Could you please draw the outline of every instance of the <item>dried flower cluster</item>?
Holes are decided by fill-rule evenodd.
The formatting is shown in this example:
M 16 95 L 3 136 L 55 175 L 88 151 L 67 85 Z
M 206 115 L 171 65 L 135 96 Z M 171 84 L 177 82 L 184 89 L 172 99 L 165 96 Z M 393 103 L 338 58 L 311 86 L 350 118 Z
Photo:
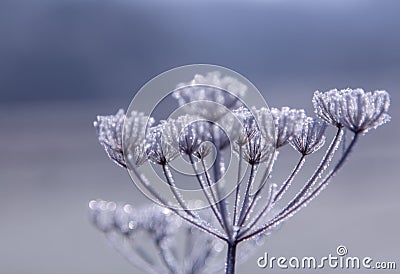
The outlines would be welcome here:
M 315 198 L 342 166 L 357 141 L 358 136 L 391 120 L 388 111 L 390 102 L 388 93 L 384 91 L 366 92 L 360 89 L 331 90 L 327 92 L 315 91 L 313 99 L 316 117 L 308 117 L 304 111 L 288 108 L 247 108 L 236 99 L 246 92 L 246 86 L 234 79 L 215 73 L 204 76 L 196 75 L 192 82 L 178 85 L 174 95 L 180 105 L 187 109 L 187 115 L 174 119 L 166 119 L 153 127 L 154 119 L 133 111 L 127 118 L 121 110 L 115 115 L 98 117 L 95 123 L 99 138 L 109 157 L 118 164 L 131 170 L 137 175 L 137 179 L 167 210 L 158 207 L 150 211 L 98 201 L 90 203 L 94 222 L 103 232 L 115 231 L 129 238 L 133 229 L 144 228 L 153 240 L 162 242 L 177 230 L 168 228 L 178 224 L 177 218 L 185 220 L 182 224 L 198 237 L 206 234 L 207 248 L 197 251 L 196 256 L 186 259 L 173 257 L 173 251 L 165 252 L 165 268 L 171 273 L 198 273 L 193 269 L 202 269 L 215 250 L 213 246 L 219 242 L 210 238 L 226 241 L 227 246 L 226 273 L 234 273 L 236 258 L 242 258 L 236 252 L 237 246 L 243 242 L 256 242 Z M 175 183 L 171 162 L 179 156 L 188 158 L 195 173 L 192 184 L 198 184 L 208 204 L 205 209 L 199 210 L 191 206 Z M 309 156 L 323 147 L 327 138 L 325 134 L 328 124 L 337 127 L 337 131 L 315 171 L 296 195 L 290 198 L 288 203 L 281 204 L 282 198 Z M 279 185 L 270 182 L 272 170 L 280 149 L 288 143 L 301 155 L 290 175 Z M 140 166 L 147 160 L 160 167 L 175 200 L 170 201 L 158 193 L 140 170 Z M 230 146 L 235 153 L 238 166 L 236 178 L 226 178 L 226 152 Z M 340 144 L 345 128 L 353 132 L 353 139 L 329 171 L 329 167 Z M 233 190 L 226 189 L 227 181 L 235 182 Z M 213 159 L 212 168 L 206 168 L 209 158 Z M 122 142 L 123 131 L 128 141 Z M 224 107 L 216 109 L 212 102 Z

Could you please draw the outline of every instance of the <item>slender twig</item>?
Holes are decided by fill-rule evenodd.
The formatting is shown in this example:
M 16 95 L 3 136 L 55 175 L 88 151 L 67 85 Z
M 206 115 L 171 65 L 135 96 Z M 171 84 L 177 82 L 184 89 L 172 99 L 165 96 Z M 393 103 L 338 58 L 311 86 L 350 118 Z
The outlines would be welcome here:
M 171 274 L 177 274 L 179 273 L 177 269 L 175 268 L 177 267 L 176 262 L 176 258 L 171 254 L 167 254 L 167 252 L 168 250 L 162 246 L 163 244 L 162 240 L 155 239 L 155 246 L 156 246 L 162 260 Z M 175 265 L 172 263 L 169 257 L 172 257 L 175 261 Z
M 243 146 L 239 145 L 239 154 L 238 167 L 237 184 L 236 182 L 235 198 L 234 207 L 233 212 L 234 210 L 233 225 L 236 226 L 237 224 L 237 216 L 238 212 L 237 212 L 240 200 L 239 197 L 240 189 L 240 185 L 242 180 L 241 177 L 242 159 L 242 147 Z
M 241 226 L 245 220 L 248 214 L 248 210 L 250 207 L 249 203 L 250 193 L 251 186 L 253 185 L 255 178 L 255 177 L 257 170 L 258 165 L 254 164 L 251 164 L 251 168 L 248 182 L 246 188 L 244 199 L 240 211 L 239 221 L 238 222 L 239 226 Z
M 177 188 L 174 181 L 171 173 L 169 168 L 167 164 L 163 164 L 162 166 L 163 172 L 164 174 L 171 191 L 178 202 L 180 206 L 186 213 L 192 217 L 194 217 L 194 214 L 188 208 L 181 194 L 181 193 L 176 190 Z
M 305 156 L 307 155 L 302 155 L 295 167 L 287 179 L 282 185 L 281 187 L 275 195 L 272 202 L 275 203 L 276 203 L 281 199 L 283 195 L 287 190 L 290 187 L 291 183 L 296 175 L 302 167 L 305 161 Z
M 213 192 L 212 191 L 211 186 L 212 185 L 208 184 L 211 194 L 211 198 L 207 192 L 204 182 L 196 168 L 194 160 L 192 155 L 189 155 L 189 158 L 194 171 L 197 179 L 204 194 L 217 220 L 221 226 L 224 230 L 226 233 L 226 229 L 222 220 L 220 214 L 215 207 L 216 199 Z M 203 166 L 205 170 L 206 168 L 207 167 Z M 202 162 L 203 164 L 203 159 Z
M 239 238 L 242 234 L 243 235 L 248 232 L 251 228 L 255 226 L 264 215 L 265 214 L 272 208 L 273 204 L 273 198 L 275 193 L 274 189 L 276 188 L 276 185 L 272 184 L 268 192 L 267 201 L 265 205 L 261 210 L 257 216 L 248 224 L 245 226 L 240 227 L 243 228 L 245 227 L 245 230 L 241 231 L 239 231 L 238 236 Z
M 251 194 L 249 194 L 249 198 L 251 199 L 250 205 L 247 209 L 245 215 L 245 217 L 244 222 L 247 217 L 248 214 L 253 211 L 254 207 L 255 207 L 260 194 L 266 185 L 267 181 L 268 178 L 272 167 L 272 162 L 270 157 L 270 159 L 266 169 L 260 182 L 260 185 L 257 190 L 253 195 Z
M 226 198 L 221 196 L 221 191 L 218 184 L 222 182 L 218 182 L 221 178 L 221 177 L 222 159 L 219 151 L 216 151 L 216 156 L 213 168 L 215 180 L 215 186 L 218 204 L 221 213 L 222 219 L 224 224 L 227 229 L 226 233 L 227 233 L 228 238 L 231 238 L 232 234 L 231 228 L 229 225 L 229 220 L 228 211 L 226 205 Z M 209 172 L 205 171 L 207 175 L 207 173 Z

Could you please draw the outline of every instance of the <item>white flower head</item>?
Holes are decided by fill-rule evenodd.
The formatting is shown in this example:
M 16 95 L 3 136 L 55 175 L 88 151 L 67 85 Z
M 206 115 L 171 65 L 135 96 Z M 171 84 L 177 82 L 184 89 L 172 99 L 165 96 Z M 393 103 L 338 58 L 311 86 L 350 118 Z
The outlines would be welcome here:
M 259 164 L 272 159 L 275 151 L 275 147 L 273 143 L 269 142 L 261 133 L 260 131 L 256 131 L 254 134 L 243 147 L 243 158 L 250 164 Z
M 248 88 L 238 80 L 229 76 L 222 77 L 220 72 L 216 71 L 209 73 L 205 76 L 198 74 L 195 75 L 194 79 L 187 83 L 181 83 L 177 85 L 177 89 L 172 95 L 177 99 L 180 106 L 184 106 L 186 112 L 194 115 L 198 115 L 210 121 L 217 121 L 222 117 L 230 110 L 239 107 L 242 103 L 239 98 L 242 98 Z
M 295 136 L 300 133 L 302 125 L 306 116 L 304 110 L 291 109 L 288 107 L 282 107 L 281 109 L 273 108 L 271 110 L 272 115 L 275 127 L 275 138 L 276 148 L 279 148 L 285 145 Z
M 257 124 L 259 129 L 265 138 L 271 142 L 275 142 L 276 134 L 276 128 L 275 123 L 276 121 L 272 115 L 271 111 L 269 108 L 263 107 L 259 109 L 258 109 L 254 107 L 253 106 L 252 111 L 257 121 Z
M 179 153 L 178 148 L 168 141 L 170 137 L 166 135 L 165 126 L 168 123 L 164 121 L 162 123 L 150 129 L 148 134 L 146 138 L 146 152 L 148 159 L 152 162 L 157 164 L 164 165 L 171 161 L 177 157 Z
M 233 111 L 233 113 L 237 119 L 237 121 L 235 121 L 235 129 L 240 132 L 239 133 L 237 137 L 236 142 L 238 146 L 243 146 L 249 142 L 256 134 L 256 133 L 260 131 L 258 125 L 257 126 L 257 121 L 252 112 L 250 112 L 247 108 L 243 107 L 241 107 Z
M 97 116 L 97 119 L 94 123 L 98 136 L 98 139 L 100 143 L 104 148 L 109 158 L 119 165 L 126 168 L 127 166 L 125 155 L 137 165 L 143 163 L 146 158 L 144 151 L 144 138 L 147 127 L 151 125 L 154 121 L 153 118 L 146 116 L 142 113 L 134 111 L 128 117 L 124 114 L 124 110 L 120 109 L 115 115 L 101 116 Z
M 324 121 L 320 121 L 315 118 L 307 117 L 302 125 L 301 132 L 295 136 L 289 141 L 292 146 L 303 155 L 308 155 L 313 153 L 320 149 L 324 145 L 326 137 L 324 135 L 327 125 Z
M 123 127 L 125 116 L 123 109 L 119 109 L 115 115 L 101 116 L 97 116 L 97 120 L 93 122 L 97 132 L 99 142 L 104 148 L 109 158 L 122 167 L 126 167 L 126 165 L 123 153 L 122 142 L 122 137 Z
M 185 127 L 183 129 L 179 136 L 179 148 L 182 153 L 189 155 L 194 155 L 199 158 L 203 158 L 208 155 L 211 151 L 211 146 L 210 142 L 212 142 L 212 134 L 211 136 L 213 124 L 211 122 L 200 120 L 191 123 Z
M 338 90 L 336 89 L 325 92 L 315 91 L 313 98 L 313 102 L 316 114 L 329 123 L 339 127 L 345 127 L 354 132 L 355 133 L 364 133 L 385 123 L 390 121 L 390 115 L 387 113 L 390 105 L 390 99 L 389 94 L 385 91 L 366 92 L 362 89 L 349 89 Z
M 133 111 L 128 115 L 126 117 L 124 127 L 124 140 L 123 138 L 124 151 L 126 152 L 127 160 L 137 166 L 142 165 L 147 159 L 145 138 L 148 133 L 149 129 L 154 123 L 154 118 L 146 116 L 144 113 Z

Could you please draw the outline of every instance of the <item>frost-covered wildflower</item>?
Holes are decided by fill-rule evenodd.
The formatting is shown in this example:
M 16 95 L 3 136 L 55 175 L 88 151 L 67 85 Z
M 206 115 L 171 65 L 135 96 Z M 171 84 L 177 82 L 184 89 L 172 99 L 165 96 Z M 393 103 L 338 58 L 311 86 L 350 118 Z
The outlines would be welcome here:
M 146 152 L 148 159 L 152 162 L 157 164 L 164 165 L 173 160 L 179 153 L 178 148 L 169 142 L 168 143 L 168 138 L 164 130 L 165 126 L 165 123 L 162 123 L 152 128 L 151 128 L 146 138 Z
M 253 114 L 247 108 L 241 107 L 233 111 L 233 113 L 237 119 L 237 121 L 235 121 L 235 127 L 237 128 L 235 129 L 239 131 L 236 142 L 238 146 L 242 146 L 248 143 L 255 135 L 259 130 L 256 119 L 255 118 Z
M 292 146 L 303 155 L 308 155 L 313 153 L 321 148 L 324 144 L 326 139 L 324 135 L 327 124 L 323 121 L 320 121 L 315 118 L 307 117 L 303 123 L 301 131 L 298 135 L 295 136 L 289 141 Z
M 369 129 L 378 127 L 391 119 L 388 113 L 390 102 L 389 94 L 385 91 L 364 92 L 364 89 L 351 89 L 346 89 L 340 90 L 334 89 L 324 93 L 319 91 L 314 92 L 313 102 L 315 110 L 318 116 L 330 123 L 336 126 L 342 127 L 343 126 L 356 133 L 366 133 Z
M 290 140 L 293 137 L 300 133 L 302 125 L 306 116 L 304 110 L 300 109 L 301 110 L 293 109 L 286 107 L 282 107 L 280 110 L 276 108 L 271 108 L 271 113 L 273 118 L 275 129 L 275 136 L 276 148 L 279 148 L 287 144 Z
M 211 131 L 213 126 L 213 124 L 209 122 L 205 121 L 197 121 L 188 125 L 184 128 L 179 136 L 179 148 L 181 152 L 190 155 L 194 154 L 197 158 L 202 158 L 206 156 L 210 153 L 211 149 L 210 147 L 210 143 L 206 143 L 212 141 Z
M 125 116 L 123 109 L 119 109 L 115 115 L 101 116 L 97 116 L 97 120 L 93 124 L 96 129 L 98 137 L 99 142 L 104 148 L 109 158 L 122 167 L 126 167 L 126 165 L 123 153 L 122 142 L 122 135 Z
M 97 119 L 94 123 L 98 135 L 98 139 L 100 143 L 104 148 L 108 155 L 114 162 L 123 167 L 127 167 L 124 152 L 127 152 L 127 158 L 132 161 L 136 165 L 140 165 L 147 159 L 144 148 L 145 138 L 145 133 L 148 127 L 154 122 L 153 118 L 144 115 L 143 113 L 133 111 L 127 119 L 123 109 L 120 109 L 115 115 L 101 116 L 97 116 Z M 124 128 L 126 137 L 123 141 L 123 132 Z M 123 142 L 126 149 L 124 151 Z
M 241 101 L 239 100 L 245 93 L 248 87 L 236 79 L 229 76 L 222 77 L 220 72 L 216 71 L 209 73 L 205 76 L 199 74 L 195 75 L 194 79 L 187 83 L 181 83 L 177 85 L 177 89 L 172 95 L 177 99 L 180 106 L 184 106 L 185 110 L 189 113 L 200 116 L 211 121 L 217 121 L 222 117 L 230 110 L 234 109 L 242 105 Z
M 259 109 L 252 107 L 252 112 L 256 118 L 259 129 L 264 137 L 265 138 L 271 142 L 275 142 L 276 132 L 274 119 L 269 108 L 263 107 Z
M 225 274 L 235 273 L 236 258 L 242 259 L 240 251 L 236 254 L 236 248 L 240 242 L 241 251 L 248 255 L 256 243 L 258 237 L 263 237 L 304 207 L 318 195 L 341 168 L 355 146 L 359 135 L 388 121 L 389 96 L 386 91 L 365 92 L 360 89 L 333 90 L 323 93 L 316 91 L 313 100 L 317 115 L 325 121 L 319 121 L 315 118 L 306 117 L 304 110 L 267 108 L 256 109 L 242 107 L 234 95 L 246 91 L 240 87 L 236 89 L 232 79 L 221 78 L 219 74 L 197 77 L 189 85 L 183 85 L 174 93 L 181 105 L 188 103 L 186 115 L 164 121 L 149 130 L 144 116 L 135 112 L 124 121 L 123 111 L 119 111 L 115 116 L 99 117 L 95 123 L 100 142 L 105 148 L 110 158 L 125 167 L 124 159 L 133 159 L 130 154 L 136 155 L 140 164 L 143 154 L 154 163 L 162 165 L 163 171 L 169 190 L 158 191 L 144 173 L 134 169 L 139 184 L 153 196 L 155 200 L 167 208 L 165 212 L 173 212 L 175 220 L 185 220 L 179 228 L 169 223 L 173 220 L 172 215 L 164 216 L 142 208 L 136 211 L 130 206 L 120 206 L 112 202 L 96 201 L 90 204 L 93 222 L 106 234 L 112 232 L 125 240 L 114 245 L 119 246 L 128 242 L 142 258 L 140 262 L 144 270 L 150 273 L 221 273 L 221 269 L 209 269 L 209 264 L 223 248 L 218 240 L 224 241 L 227 246 Z M 306 161 L 306 156 L 320 149 L 324 145 L 327 123 L 338 127 L 337 132 L 315 170 L 296 193 L 287 191 Z M 180 153 L 196 157 L 202 160 L 195 163 L 191 160 L 193 173 L 185 173 L 185 180 L 191 180 L 200 186 L 198 194 L 202 195 L 200 200 L 190 201 L 192 192 L 176 188 L 175 178 L 184 178 L 177 172 L 171 172 L 169 163 Z M 287 178 L 278 186 L 270 181 L 278 149 L 289 142 L 302 155 Z M 137 247 L 130 236 L 137 236 L 136 231 L 145 231 L 156 244 L 164 265 L 159 268 L 144 256 L 145 250 Z M 343 153 L 336 159 L 335 154 L 343 139 L 343 126 L 354 132 L 351 142 L 343 148 Z M 176 245 L 184 236 L 180 232 L 182 227 L 186 230 L 190 244 L 185 243 L 184 259 L 177 257 Z M 227 157 L 229 151 L 223 149 L 233 142 L 234 150 L 240 155 L 239 159 Z M 203 159 L 210 152 L 212 144 L 215 148 L 214 159 Z M 233 171 L 225 166 L 232 160 L 237 161 Z M 196 205 L 202 199 L 207 201 L 206 205 Z M 122 141 L 122 126 L 125 131 Z M 177 210 L 176 201 L 182 210 Z M 172 193 L 175 202 L 170 201 Z M 224 88 L 232 93 L 225 93 Z
M 259 164 L 266 161 L 271 159 L 271 157 L 275 150 L 273 143 L 268 142 L 268 140 L 258 131 L 254 133 L 254 134 L 243 147 L 243 156 L 246 161 L 251 164 Z

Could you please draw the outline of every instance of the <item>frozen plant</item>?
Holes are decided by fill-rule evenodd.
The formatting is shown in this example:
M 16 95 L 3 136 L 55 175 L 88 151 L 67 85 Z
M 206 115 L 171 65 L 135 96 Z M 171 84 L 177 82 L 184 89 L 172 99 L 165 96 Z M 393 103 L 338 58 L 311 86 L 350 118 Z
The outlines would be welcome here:
M 198 75 L 188 84 L 180 84 L 174 95 L 180 105 L 187 109 L 186 115 L 173 119 L 166 119 L 153 127 L 154 119 L 136 111 L 125 117 L 122 111 L 110 116 L 98 116 L 95 124 L 100 142 L 111 159 L 134 174 L 137 181 L 162 207 L 154 206 L 150 214 L 145 213 L 150 209 L 136 209 L 132 206 L 122 206 L 101 201 L 91 201 L 90 206 L 93 222 L 106 234 L 115 233 L 124 239 L 137 254 L 124 252 L 136 265 L 153 273 L 190 273 L 218 271 L 217 260 L 221 242 L 226 245 L 225 273 L 234 273 L 236 263 L 250 253 L 241 251 L 265 238 L 270 232 L 305 206 L 321 192 L 345 162 L 360 136 L 390 120 L 388 112 L 390 101 L 387 91 L 365 92 L 361 89 L 332 90 L 325 92 L 316 91 L 312 99 L 317 117 L 308 117 L 304 111 L 288 108 L 249 108 L 239 103 L 236 97 L 247 91 L 245 87 L 234 78 L 222 78 L 220 74 L 210 74 L 205 76 Z M 329 125 L 336 127 L 336 132 L 314 172 L 294 196 L 283 199 L 307 158 L 323 147 L 327 139 L 325 132 Z M 175 179 L 180 178 L 173 164 L 179 157 L 186 159 L 193 170 L 193 181 L 185 180 L 185 184 L 198 184 L 207 206 L 192 206 L 198 201 L 190 201 Z M 279 184 L 271 183 L 272 171 L 281 148 L 289 144 L 300 155 L 290 175 Z M 162 258 L 163 266 L 156 266 L 146 259 L 145 250 L 137 247 L 132 241 L 133 230 L 144 229 L 156 245 Z M 188 253 L 186 257 L 177 257 L 177 241 L 169 240 L 177 236 L 178 226 L 189 231 L 191 241 L 201 240 L 205 245 L 194 254 Z M 146 161 L 163 175 L 172 199 L 168 199 L 144 173 L 141 168 Z M 334 157 L 346 129 L 352 133 L 352 140 L 344 149 L 342 154 Z M 237 162 L 235 176 L 226 176 L 230 147 Z M 223 106 L 222 111 L 209 106 L 208 102 L 215 102 Z M 198 101 L 206 102 L 199 105 L 190 103 Z M 123 144 L 123 128 L 127 141 Z M 122 248 L 121 242 L 116 247 Z M 135 260 L 139 255 L 140 261 Z

